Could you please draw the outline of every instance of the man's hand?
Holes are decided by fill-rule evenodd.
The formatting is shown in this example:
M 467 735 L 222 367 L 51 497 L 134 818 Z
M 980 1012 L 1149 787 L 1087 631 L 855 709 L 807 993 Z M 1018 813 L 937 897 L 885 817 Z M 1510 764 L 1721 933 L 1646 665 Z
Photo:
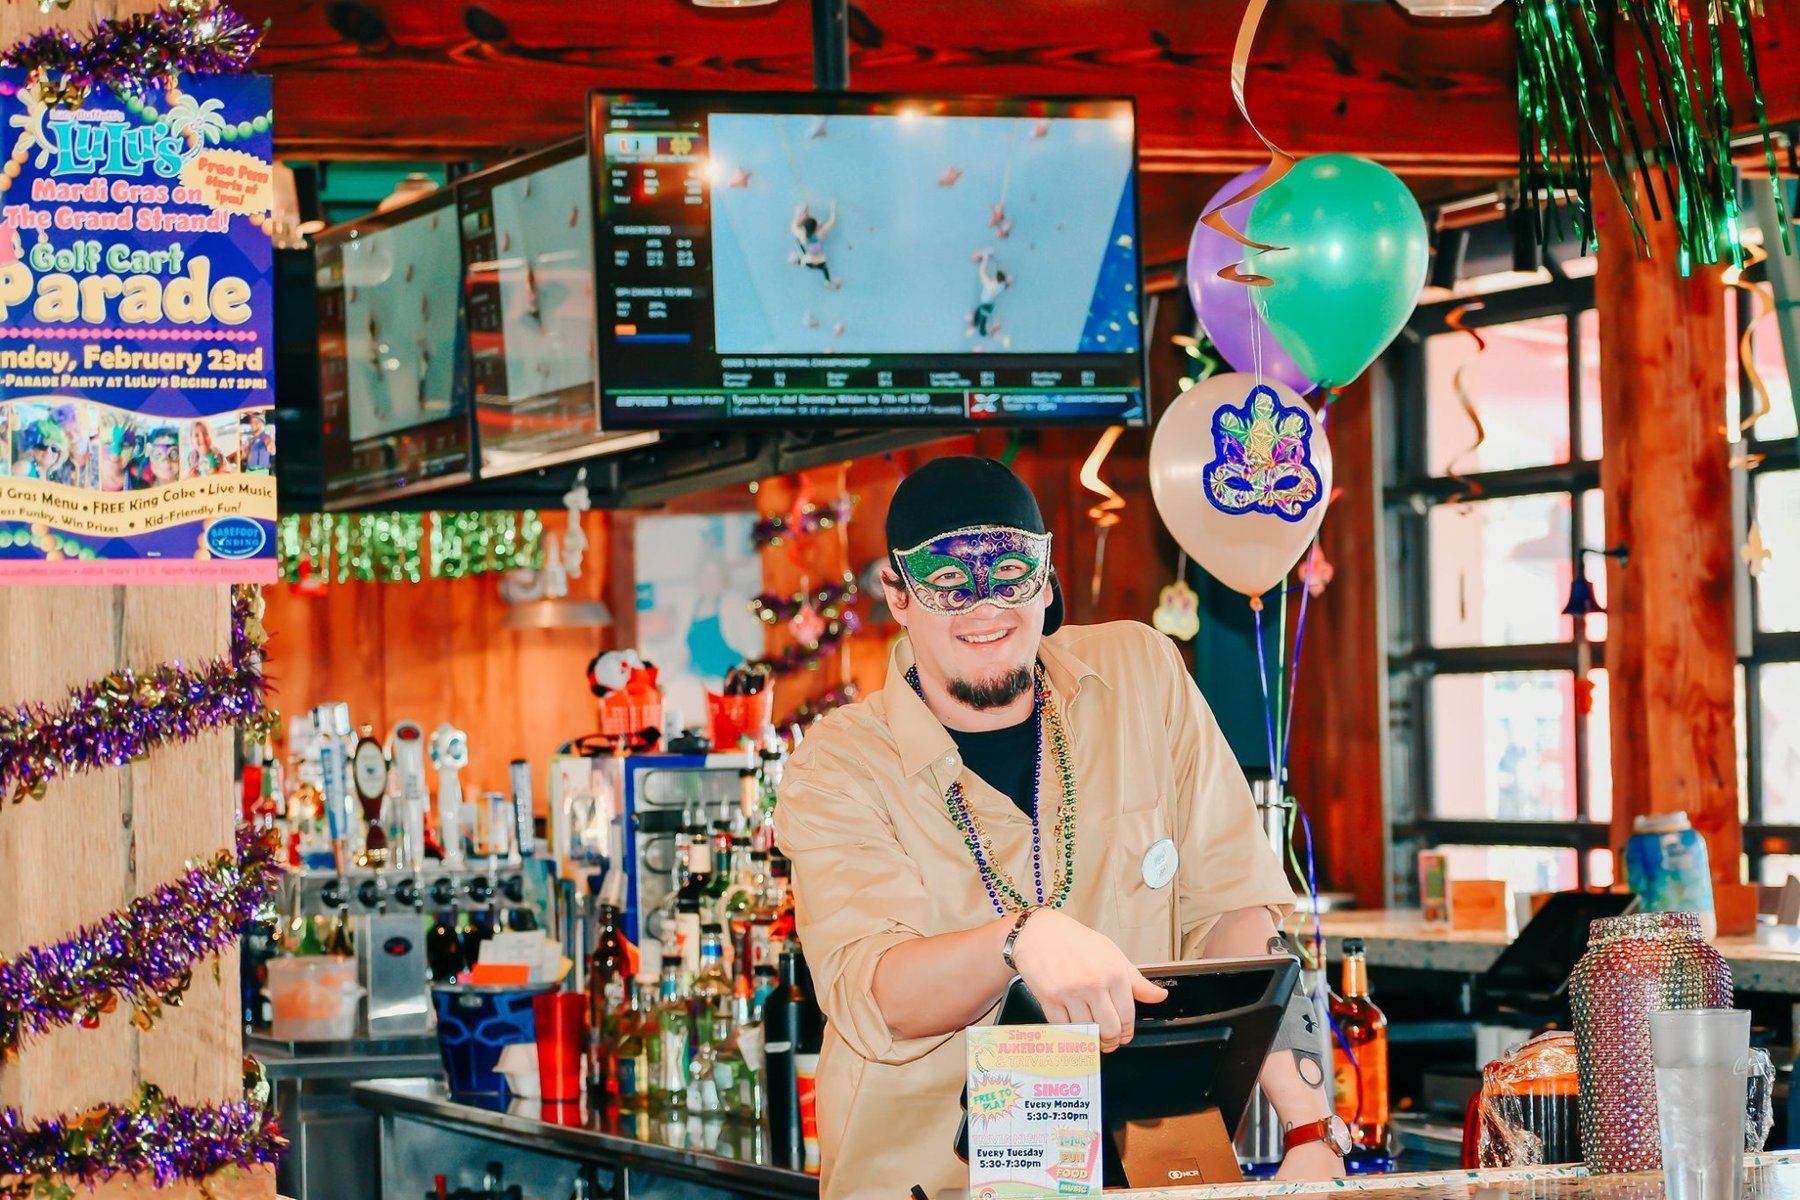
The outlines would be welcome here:
M 1061 1024 L 1095 1023 L 1099 1028 L 1102 1051 L 1109 1052 L 1133 1039 L 1136 1002 L 1155 1003 L 1167 998 L 1167 990 L 1148 981 L 1130 962 L 1112 940 L 1055 909 L 1043 909 L 1033 913 L 1015 942 L 1013 960 L 1049 1022 Z
M 1329 1146 L 1321 1142 L 1313 1142 L 1298 1147 L 1286 1153 L 1275 1176 L 1278 1181 L 1322 1181 L 1341 1177 L 1344 1173 L 1344 1163 Z

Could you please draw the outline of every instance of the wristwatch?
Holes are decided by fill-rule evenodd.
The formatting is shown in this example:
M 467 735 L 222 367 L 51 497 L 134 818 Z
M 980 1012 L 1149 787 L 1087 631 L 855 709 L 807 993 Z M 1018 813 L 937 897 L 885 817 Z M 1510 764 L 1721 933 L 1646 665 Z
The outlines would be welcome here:
M 1341 1116 L 1333 1115 L 1321 1120 L 1289 1127 L 1284 1136 L 1284 1153 L 1314 1142 L 1324 1143 L 1340 1158 L 1346 1157 L 1354 1145 L 1348 1125 Z
M 1007 968 L 1018 975 L 1018 969 L 1014 960 L 1017 940 L 1029 919 L 1044 906 L 1034 905 L 1027 907 L 1020 911 L 1004 942 L 1002 953 L 1003 960 Z

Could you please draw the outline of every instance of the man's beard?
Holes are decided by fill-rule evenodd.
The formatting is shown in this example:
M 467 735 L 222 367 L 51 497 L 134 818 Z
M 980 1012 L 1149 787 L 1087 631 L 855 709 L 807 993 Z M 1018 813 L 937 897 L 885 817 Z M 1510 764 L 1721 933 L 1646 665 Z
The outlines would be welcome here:
M 964 679 L 950 679 L 947 684 L 947 690 L 954 699 L 973 709 L 985 711 L 1006 707 L 1032 687 L 1032 673 L 1027 667 L 1018 666 L 988 681 L 975 681 Z

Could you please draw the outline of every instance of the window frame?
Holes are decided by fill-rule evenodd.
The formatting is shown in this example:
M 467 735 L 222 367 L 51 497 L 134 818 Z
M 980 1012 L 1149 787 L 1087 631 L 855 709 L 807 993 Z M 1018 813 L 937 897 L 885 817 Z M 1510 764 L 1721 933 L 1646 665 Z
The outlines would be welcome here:
M 1751 575 L 1740 558 L 1737 567 L 1739 585 L 1748 601 L 1743 611 L 1748 633 L 1739 643 L 1747 649 L 1737 657 L 1743 672 L 1745 794 L 1740 807 L 1743 817 L 1743 848 L 1747 863 L 1747 879 L 1759 882 L 1763 859 L 1772 854 L 1800 854 L 1800 824 L 1765 821 L 1761 772 L 1762 707 L 1759 671 L 1767 666 L 1800 662 L 1800 632 L 1763 632 L 1758 624 L 1761 578 Z M 1746 454 L 1761 460 L 1742 472 L 1748 480 L 1740 526 L 1736 531 L 1741 545 L 1754 514 L 1760 480 L 1770 474 L 1800 471 L 1800 438 L 1759 440 L 1753 428 L 1745 434 Z M 1754 391 L 1740 369 L 1736 400 L 1740 420 L 1746 419 L 1755 409 Z M 1736 330 L 1742 330 L 1754 313 L 1749 295 L 1735 291 Z M 1790 380 L 1800 381 L 1800 364 L 1789 364 Z M 1775 327 L 1767 327 L 1759 336 L 1780 336 Z M 1739 351 L 1734 342 L 1727 349 L 1734 357 Z M 1800 546 L 1788 551 L 1800 554 Z
M 1457 496 L 1464 483 L 1429 473 L 1425 346 L 1427 338 L 1451 331 L 1445 319 L 1465 298 L 1419 306 L 1386 358 L 1392 398 L 1387 435 L 1382 440 L 1384 533 L 1395 550 L 1385 568 L 1391 769 L 1387 779 L 1389 833 L 1397 864 L 1411 858 L 1414 851 L 1441 844 L 1575 849 L 1579 885 L 1590 883 L 1588 851 L 1610 846 L 1610 822 L 1590 817 L 1589 715 L 1576 713 L 1573 734 L 1576 817 L 1568 821 L 1442 818 L 1433 815 L 1433 712 L 1429 700 L 1432 680 L 1439 675 L 1543 671 L 1569 671 L 1578 681 L 1587 670 L 1604 667 L 1604 641 L 1588 642 L 1584 620 L 1574 621 L 1571 641 L 1507 646 L 1435 647 L 1431 644 L 1430 511 Z M 1569 278 L 1479 297 L 1483 307 L 1465 313 L 1462 325 L 1476 329 L 1547 317 L 1564 317 L 1568 335 L 1568 409 L 1570 462 L 1468 474 L 1463 479 L 1481 484 L 1481 500 L 1546 494 L 1570 496 L 1571 554 L 1587 543 L 1582 496 L 1600 487 L 1600 463 L 1582 457 L 1582 314 L 1596 306 L 1592 277 Z M 1410 871 L 1396 870 L 1394 879 L 1404 888 L 1415 887 Z

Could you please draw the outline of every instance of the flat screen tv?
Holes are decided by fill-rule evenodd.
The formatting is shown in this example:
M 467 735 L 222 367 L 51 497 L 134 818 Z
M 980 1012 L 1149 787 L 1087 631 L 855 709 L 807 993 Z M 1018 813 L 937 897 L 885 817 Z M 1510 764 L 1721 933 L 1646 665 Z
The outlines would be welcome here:
M 656 439 L 649 434 L 602 436 L 596 370 L 596 316 L 590 169 L 585 138 L 578 137 L 464 178 L 456 183 L 473 409 L 478 434 L 479 474 L 487 478 L 532 469 Z
M 1145 423 L 1134 107 L 1128 99 L 945 98 L 791 93 L 595 91 L 589 98 L 589 143 L 594 173 L 602 420 L 604 428 L 690 429 L 756 425 L 828 427 L 1101 424 Z
M 454 191 L 445 187 L 401 206 L 324 231 L 314 240 L 318 293 L 324 507 L 347 508 L 470 480 L 473 464 L 460 252 Z

